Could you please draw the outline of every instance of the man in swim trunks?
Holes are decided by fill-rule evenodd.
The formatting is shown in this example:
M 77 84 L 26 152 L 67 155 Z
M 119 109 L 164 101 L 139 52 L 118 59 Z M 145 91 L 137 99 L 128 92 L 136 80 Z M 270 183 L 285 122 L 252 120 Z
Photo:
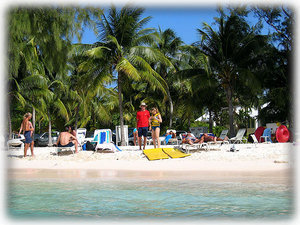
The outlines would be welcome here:
M 78 153 L 78 141 L 76 137 L 70 133 L 69 132 L 69 127 L 66 127 L 64 132 L 61 132 L 58 138 L 57 142 L 57 146 L 60 147 L 73 147 L 75 144 L 75 153 Z
M 34 142 L 32 138 L 32 133 L 33 135 L 34 128 L 30 120 L 32 118 L 32 114 L 30 113 L 26 113 L 23 118 L 23 119 L 18 136 L 20 136 L 21 131 L 23 130 L 23 133 L 25 137 L 24 152 L 24 157 L 28 156 L 27 155 L 27 151 L 30 145 L 31 152 L 31 156 L 34 157 Z
M 140 107 L 141 109 L 141 110 L 137 112 L 136 118 L 137 122 L 138 137 L 138 141 L 140 150 L 141 150 L 142 140 L 141 141 L 143 135 L 144 138 L 144 144 L 143 146 L 144 150 L 147 142 L 147 133 L 148 131 L 150 114 L 148 110 L 146 110 L 147 105 L 145 104 L 147 103 L 141 103 Z

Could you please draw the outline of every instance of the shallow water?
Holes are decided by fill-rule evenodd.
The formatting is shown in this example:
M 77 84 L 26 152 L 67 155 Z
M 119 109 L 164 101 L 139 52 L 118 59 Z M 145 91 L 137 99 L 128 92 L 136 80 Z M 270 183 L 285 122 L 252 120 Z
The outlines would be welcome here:
M 23 218 L 87 218 L 99 218 L 113 220 L 121 218 L 135 218 L 139 219 L 146 218 L 153 218 L 160 219 L 164 218 L 183 219 L 249 219 L 253 220 L 260 219 L 278 220 L 291 218 L 293 214 L 293 196 L 292 185 L 282 182 L 267 182 L 262 178 L 254 178 L 251 183 L 251 177 L 247 177 L 247 182 L 241 179 L 232 181 L 216 180 L 186 179 L 182 178 L 177 180 L 171 179 L 160 180 L 152 178 L 126 179 L 99 179 L 95 178 L 81 179 L 64 179 L 60 178 L 42 179 L 9 179 L 8 184 L 8 192 L 7 203 L 9 216 L 16 219 Z

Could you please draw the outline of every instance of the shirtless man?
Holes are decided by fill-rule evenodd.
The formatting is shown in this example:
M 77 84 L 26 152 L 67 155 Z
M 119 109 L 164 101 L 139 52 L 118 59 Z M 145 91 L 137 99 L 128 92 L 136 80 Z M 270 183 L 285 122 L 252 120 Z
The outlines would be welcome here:
M 69 127 L 66 127 L 65 130 L 65 132 L 61 132 L 58 138 L 57 142 L 57 146 L 60 147 L 73 147 L 75 144 L 75 153 L 78 153 L 78 141 L 76 137 L 68 132 L 69 131 Z
M 223 139 L 208 135 L 207 133 L 204 133 L 200 139 L 200 143 L 207 142 L 212 142 L 216 143 L 218 141 L 224 141 L 222 140 L 227 141 L 228 139 L 227 135 L 224 139 Z

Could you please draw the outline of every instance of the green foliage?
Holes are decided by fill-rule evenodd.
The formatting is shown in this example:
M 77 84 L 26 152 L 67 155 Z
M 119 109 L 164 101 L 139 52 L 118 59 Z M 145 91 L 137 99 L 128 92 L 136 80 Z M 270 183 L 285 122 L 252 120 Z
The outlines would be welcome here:
M 292 29 L 294 22 L 293 11 L 285 7 L 272 7 L 268 8 L 254 7 L 238 7 L 230 9 L 229 16 L 220 8 L 220 15 L 216 20 L 217 29 L 206 23 L 198 30 L 200 41 L 191 45 L 185 45 L 172 29 L 163 30 L 146 27 L 150 17 L 143 17 L 144 9 L 127 6 L 120 9 L 112 6 L 105 15 L 102 9 L 69 7 L 27 8 L 12 8 L 8 13 L 8 53 L 9 61 L 7 82 L 9 86 L 7 95 L 10 103 L 10 117 L 11 130 L 17 131 L 24 114 L 35 109 L 36 113 L 36 132 L 47 131 L 50 120 L 54 129 L 60 130 L 66 125 L 75 125 L 92 130 L 102 128 L 114 128 L 122 121 L 131 128 L 136 126 L 136 113 L 142 100 L 150 107 L 158 107 L 163 119 L 161 129 L 163 134 L 169 127 L 179 130 L 187 130 L 193 126 L 209 126 L 209 123 L 193 122 L 206 111 L 211 112 L 217 125 L 212 130 L 218 136 L 222 130 L 229 126 L 241 127 L 248 124 L 250 108 L 260 108 L 263 104 L 268 103 L 266 107 L 260 110 L 259 117 L 263 123 L 292 121 L 290 110 L 292 103 L 291 82 L 293 38 Z M 93 44 L 75 43 L 71 42 L 75 36 L 80 41 L 84 26 L 92 27 L 100 41 Z M 251 10 L 259 19 L 259 23 L 251 27 L 245 18 Z M 270 35 L 259 35 L 263 22 L 274 29 Z M 228 109 L 241 106 L 243 110 L 236 114 Z

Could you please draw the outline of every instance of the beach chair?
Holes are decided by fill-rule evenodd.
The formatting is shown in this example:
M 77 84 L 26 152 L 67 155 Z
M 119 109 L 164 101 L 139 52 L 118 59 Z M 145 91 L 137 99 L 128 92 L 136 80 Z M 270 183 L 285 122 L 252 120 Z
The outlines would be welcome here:
M 209 150 L 208 145 L 207 143 L 195 143 L 191 145 L 187 143 L 182 143 L 182 139 L 183 140 L 185 135 L 180 134 L 181 144 L 180 142 L 179 148 L 180 148 L 188 154 L 189 154 L 190 150 L 203 150 L 207 151 Z
M 194 136 L 198 138 L 200 138 L 200 136 L 204 133 L 208 133 L 208 131 L 207 127 L 190 127 L 189 129 Z
M 117 152 L 122 150 L 116 146 L 112 141 L 112 131 L 109 129 L 98 129 L 94 131 L 94 141 L 90 143 L 96 143 L 95 152 L 112 153 Z
M 272 143 L 271 136 L 271 128 L 266 128 L 263 133 L 263 134 L 260 138 L 260 142 L 262 142 L 262 138 L 263 139 L 265 143 Z
M 94 138 L 93 142 L 97 142 L 97 144 L 111 143 L 112 141 L 112 131 L 109 129 L 96 129 L 94 132 Z
M 244 138 L 244 133 L 245 135 L 246 129 L 244 128 L 240 129 L 239 129 L 235 137 L 229 139 L 228 141 L 233 144 L 238 143 L 243 143 L 244 140 L 247 144 L 247 140 L 248 139 Z
M 73 147 L 57 147 L 56 155 L 57 153 L 57 155 L 61 155 L 66 153 L 68 152 L 72 152 L 74 156 L 75 152 L 75 146 L 71 146 Z M 80 151 L 80 148 L 78 148 L 78 151 Z
M 71 147 L 61 147 L 57 146 L 56 149 L 56 154 L 59 155 L 65 154 L 69 152 L 72 152 L 74 156 L 76 150 L 75 147 L 75 145 Z M 79 142 L 78 145 L 78 152 L 82 150 L 82 146 Z
M 86 134 L 87 130 L 84 128 L 78 128 L 76 131 L 76 136 L 80 145 L 81 145 L 85 142 L 84 141 Z
M 222 141 L 218 141 L 214 142 L 213 141 L 209 142 L 206 143 L 208 143 L 208 147 L 210 148 L 214 145 L 219 144 L 221 146 L 223 144 L 229 144 L 229 141 L 228 140 L 224 140 L 226 137 L 228 133 L 228 129 L 225 129 L 224 131 L 223 129 L 219 137 L 219 138 L 223 139 Z
M 253 140 L 253 144 L 255 144 L 255 148 L 258 143 L 258 141 L 255 135 L 253 134 L 249 135 L 251 136 Z
M 187 153 L 188 155 L 190 151 L 193 150 L 195 151 L 200 150 L 208 151 L 209 149 L 209 147 L 207 143 L 196 143 L 191 145 L 189 144 L 184 143 L 181 145 L 181 149 Z
M 179 142 L 177 138 L 178 137 L 168 139 L 168 143 L 167 142 L 167 135 L 163 141 L 163 142 L 166 146 L 166 144 L 173 144 L 175 143 L 177 146 Z M 167 130 L 166 134 L 167 133 L 169 133 L 171 131 L 176 134 L 176 130 Z

